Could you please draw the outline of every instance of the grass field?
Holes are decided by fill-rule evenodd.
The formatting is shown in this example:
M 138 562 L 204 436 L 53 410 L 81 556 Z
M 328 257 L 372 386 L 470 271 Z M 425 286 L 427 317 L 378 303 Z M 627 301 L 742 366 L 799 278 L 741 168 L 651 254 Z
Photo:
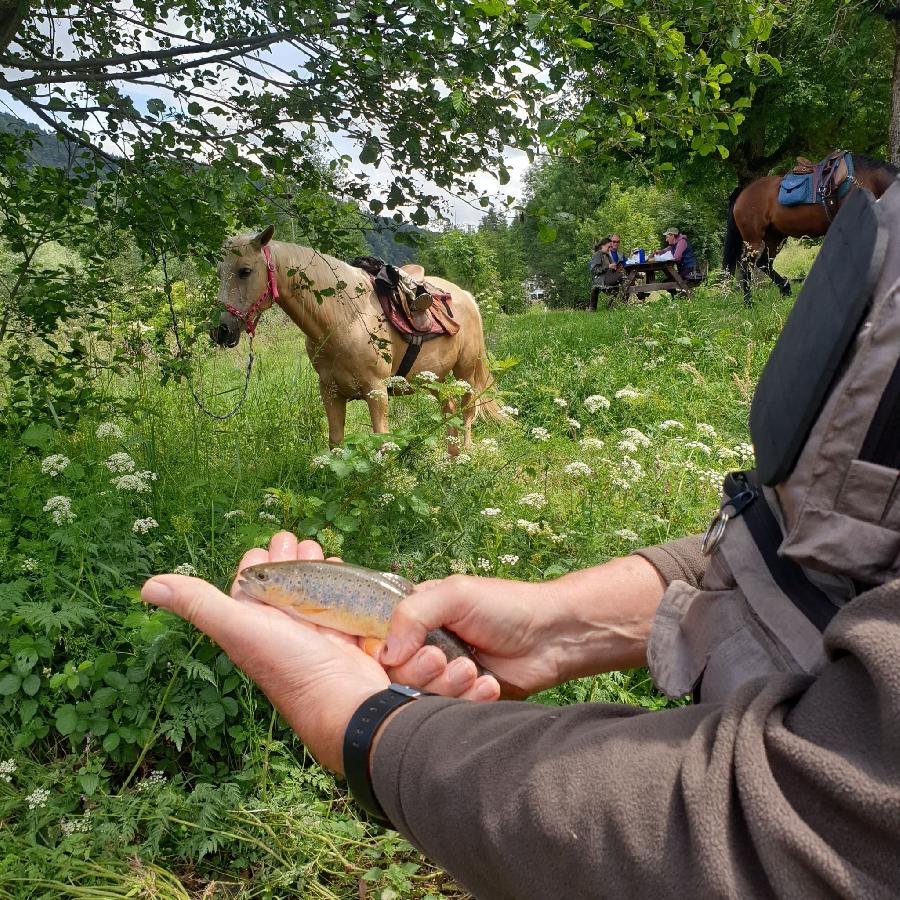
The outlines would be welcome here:
M 153 354 L 136 355 L 131 376 L 105 386 L 123 412 L 108 426 L 98 416 L 67 432 L 41 424 L 5 437 L 0 449 L 6 500 L 0 523 L 0 611 L 5 640 L 0 666 L 3 760 L 0 764 L 0 897 L 349 897 L 412 898 L 461 896 L 457 888 L 397 836 L 361 823 L 341 786 L 315 764 L 275 717 L 267 703 L 213 646 L 170 616 L 142 608 L 135 591 L 147 575 L 180 567 L 225 586 L 242 552 L 283 527 L 318 538 L 329 552 L 370 567 L 394 570 L 417 580 L 460 572 L 542 580 L 706 527 L 724 471 L 753 465 L 746 424 L 752 389 L 791 304 L 770 289 L 757 291 L 753 309 L 710 283 L 686 299 L 657 294 L 647 303 L 598 314 L 536 311 L 486 322 L 491 353 L 502 363 L 498 397 L 511 411 L 508 425 L 476 424 L 475 445 L 452 461 L 446 455 L 439 407 L 426 391 L 391 402 L 394 446 L 379 453 L 363 403 L 352 404 L 346 448 L 328 454 L 324 415 L 299 331 L 271 312 L 262 320 L 247 403 L 228 423 L 203 416 L 183 384 L 160 386 Z M 613 699 L 655 708 L 665 705 L 643 670 L 585 679 L 540 696 L 547 703 Z M 212 407 L 227 411 L 239 396 L 248 349 L 205 356 L 194 385 Z

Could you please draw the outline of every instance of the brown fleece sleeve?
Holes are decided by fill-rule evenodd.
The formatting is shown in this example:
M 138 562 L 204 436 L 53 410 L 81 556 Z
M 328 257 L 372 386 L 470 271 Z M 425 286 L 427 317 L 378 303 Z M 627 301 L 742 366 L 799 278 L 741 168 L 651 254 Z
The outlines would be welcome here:
M 723 705 L 703 704 L 655 712 L 608 704 L 580 704 L 561 708 L 514 702 L 479 704 L 428 696 L 404 707 L 385 726 L 373 760 L 373 781 L 378 798 L 395 827 L 481 900 L 557 900 L 561 897 L 896 897 L 900 871 L 900 587 L 899 581 L 863 595 L 836 615 L 824 636 L 830 659 L 819 677 L 779 674 L 744 683 Z
M 699 548 L 703 537 L 699 535 L 691 535 L 662 544 L 635 550 L 634 554 L 644 557 L 657 569 L 667 585 L 676 580 L 683 581 L 694 587 L 699 587 L 705 572 L 708 561 Z

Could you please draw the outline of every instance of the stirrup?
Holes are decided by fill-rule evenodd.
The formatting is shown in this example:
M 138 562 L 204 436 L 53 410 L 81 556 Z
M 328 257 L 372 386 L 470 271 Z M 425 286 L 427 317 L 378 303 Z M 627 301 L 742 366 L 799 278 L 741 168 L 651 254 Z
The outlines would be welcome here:
M 409 303 L 409 309 L 413 312 L 423 312 L 431 308 L 433 304 L 433 298 L 427 291 L 423 291 L 416 296 L 414 300 Z

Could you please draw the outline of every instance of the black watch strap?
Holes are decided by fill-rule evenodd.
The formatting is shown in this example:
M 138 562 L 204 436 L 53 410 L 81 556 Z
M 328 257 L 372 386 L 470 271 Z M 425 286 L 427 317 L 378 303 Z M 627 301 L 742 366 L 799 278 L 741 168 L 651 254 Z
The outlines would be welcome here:
M 354 799 L 370 818 L 383 825 L 391 825 L 375 796 L 370 776 L 369 763 L 372 741 L 379 727 L 393 710 L 421 696 L 427 697 L 428 693 L 405 685 L 391 684 L 390 686 L 367 699 L 355 712 L 346 729 L 343 747 L 343 765 L 348 786 Z

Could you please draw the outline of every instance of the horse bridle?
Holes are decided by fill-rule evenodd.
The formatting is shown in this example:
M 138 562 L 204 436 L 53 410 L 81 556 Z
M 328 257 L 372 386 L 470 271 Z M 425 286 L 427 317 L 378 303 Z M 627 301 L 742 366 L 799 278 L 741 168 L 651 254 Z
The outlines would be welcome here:
M 255 330 L 263 312 L 270 307 L 273 302 L 279 299 L 279 294 L 275 277 L 275 270 L 269 246 L 265 245 L 262 250 L 267 266 L 267 283 L 266 288 L 258 299 L 244 312 L 229 304 L 224 304 L 225 309 L 234 317 L 243 322 L 246 331 L 251 337 L 255 336 Z

